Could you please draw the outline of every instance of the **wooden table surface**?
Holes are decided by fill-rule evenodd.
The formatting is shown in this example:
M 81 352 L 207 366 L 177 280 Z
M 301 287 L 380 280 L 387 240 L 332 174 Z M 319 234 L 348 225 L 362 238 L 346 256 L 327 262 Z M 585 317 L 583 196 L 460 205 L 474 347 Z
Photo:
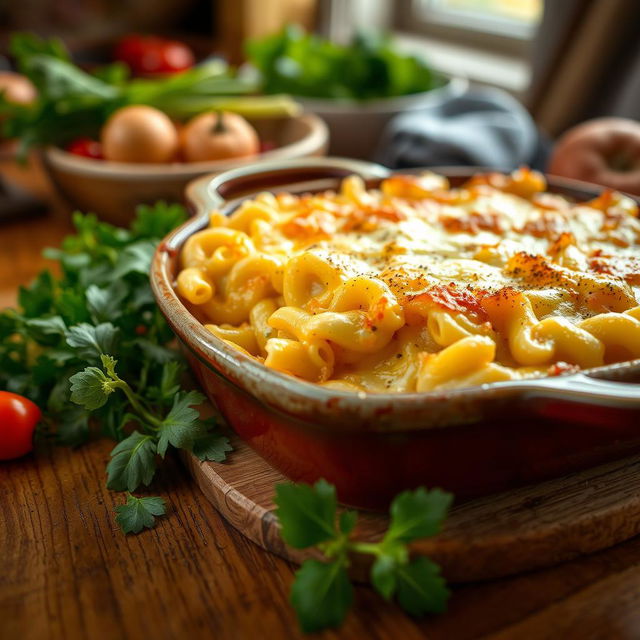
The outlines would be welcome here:
M 0 464 L 0 639 L 73 639 L 206 638 L 225 639 L 300 638 L 294 615 L 287 600 L 294 567 L 260 549 L 228 525 L 208 503 L 176 459 L 168 460 L 153 489 L 169 501 L 169 516 L 160 520 L 156 528 L 136 536 L 122 536 L 113 523 L 113 507 L 123 499 L 105 489 L 105 466 L 112 443 L 99 440 L 77 450 L 58 448 L 40 450 L 20 461 Z M 567 638 L 586 639 L 640 638 L 640 538 L 610 549 L 554 568 L 494 582 L 456 587 L 446 615 L 415 621 L 365 587 L 357 587 L 354 607 L 343 628 L 312 637 L 454 640 L 472 638 L 513 639 Z M 19 181 L 49 201 L 49 215 L 31 221 L 0 226 L 0 307 L 14 303 L 17 286 L 30 280 L 44 264 L 38 255 L 44 246 L 55 245 L 70 229 L 68 213 L 36 166 L 23 171 L 3 160 L 0 169 L 5 179 Z

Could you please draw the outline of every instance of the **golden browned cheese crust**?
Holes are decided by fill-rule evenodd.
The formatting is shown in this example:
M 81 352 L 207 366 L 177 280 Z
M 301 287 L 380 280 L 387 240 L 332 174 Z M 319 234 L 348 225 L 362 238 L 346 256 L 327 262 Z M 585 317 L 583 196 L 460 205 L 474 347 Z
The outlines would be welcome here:
M 544 177 L 522 168 L 509 176 L 495 173 L 476 176 L 456 189 L 443 177 L 429 172 L 419 176 L 397 175 L 383 181 L 378 189 L 368 190 L 355 175 L 343 181 L 340 191 L 298 196 L 266 193 L 244 203 L 228 219 L 214 213 L 210 228 L 191 237 L 184 247 L 177 289 L 192 311 L 214 334 L 275 369 L 334 388 L 374 392 L 410 392 L 466 386 L 565 372 L 640 357 L 640 223 L 635 202 L 610 190 L 589 202 L 575 203 L 547 191 Z

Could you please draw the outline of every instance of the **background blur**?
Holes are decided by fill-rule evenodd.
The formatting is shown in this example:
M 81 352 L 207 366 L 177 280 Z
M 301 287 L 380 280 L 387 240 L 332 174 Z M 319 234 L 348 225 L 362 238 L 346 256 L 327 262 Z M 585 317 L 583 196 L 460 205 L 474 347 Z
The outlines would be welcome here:
M 55 0 L 29 0 L 0 3 L 0 51 L 6 50 L 9 32 L 28 29 L 43 35 L 60 35 L 80 60 L 94 57 L 119 36 L 132 31 L 155 32 L 185 39 L 200 53 L 218 52 L 234 63 L 242 60 L 244 38 L 271 33 L 286 23 L 295 22 L 338 41 L 346 41 L 357 28 L 394 31 L 405 48 L 423 50 L 433 66 L 451 75 L 462 75 L 477 84 L 500 87 L 520 99 L 530 110 L 538 125 L 547 133 L 555 136 L 574 123 L 599 115 L 615 115 L 637 119 L 640 115 L 640 40 L 637 33 L 640 22 L 640 3 L 636 0 L 565 0 L 545 3 L 541 0 Z

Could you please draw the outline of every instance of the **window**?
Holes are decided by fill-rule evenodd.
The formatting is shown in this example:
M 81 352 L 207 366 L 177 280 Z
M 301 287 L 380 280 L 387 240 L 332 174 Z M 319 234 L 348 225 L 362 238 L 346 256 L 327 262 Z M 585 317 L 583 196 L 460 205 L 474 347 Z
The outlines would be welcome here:
M 421 33 L 428 36 L 462 44 L 515 55 L 524 55 L 541 16 L 543 4 L 543 0 L 399 0 L 395 5 L 395 23 L 401 30 Z
M 468 28 L 505 34 L 510 33 L 516 37 L 528 37 L 531 33 L 540 16 L 541 8 L 541 0 L 418 0 L 416 9 L 423 15 L 425 20 L 464 26 Z
M 326 0 L 318 5 L 324 9 L 323 33 L 338 42 L 347 42 L 356 29 L 393 31 L 397 43 L 406 50 L 425 56 L 434 68 L 447 75 L 464 77 L 475 83 L 499 87 L 521 98 L 526 94 L 531 78 L 530 46 L 542 14 L 544 0 Z

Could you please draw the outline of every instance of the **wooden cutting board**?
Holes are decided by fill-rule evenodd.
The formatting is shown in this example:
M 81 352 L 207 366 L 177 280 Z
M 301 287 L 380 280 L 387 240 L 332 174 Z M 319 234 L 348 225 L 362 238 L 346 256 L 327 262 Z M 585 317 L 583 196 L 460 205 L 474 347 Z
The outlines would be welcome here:
M 418 542 L 413 547 L 414 553 L 427 555 L 441 566 L 445 576 L 451 583 L 491 579 L 551 565 L 614 545 L 640 533 L 640 455 L 550 481 L 462 503 L 453 507 L 444 529 L 438 536 Z M 279 525 L 273 511 L 274 485 L 288 480 L 239 439 L 232 436 L 233 450 L 226 463 L 202 462 L 190 454 L 185 454 L 185 462 L 200 488 L 217 509 L 238 531 L 266 550 L 297 563 L 315 554 L 286 547 L 279 535 Z M 386 515 L 362 511 L 355 534 L 361 540 L 377 540 L 388 525 Z M 367 566 L 355 563 L 354 578 L 364 578 Z

